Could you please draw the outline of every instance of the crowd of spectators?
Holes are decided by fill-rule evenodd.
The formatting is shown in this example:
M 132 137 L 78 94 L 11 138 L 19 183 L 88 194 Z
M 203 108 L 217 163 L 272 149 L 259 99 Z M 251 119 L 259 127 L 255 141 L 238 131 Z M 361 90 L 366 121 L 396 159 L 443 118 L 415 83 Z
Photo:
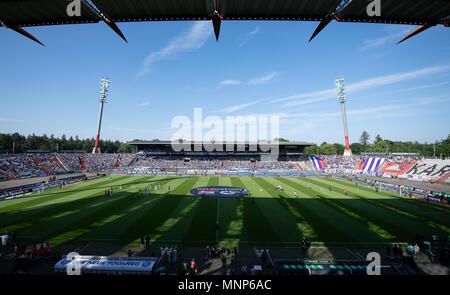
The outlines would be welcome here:
M 61 153 L 63 154 L 58 154 L 58 156 L 67 168 L 71 170 L 85 170 L 92 171 L 107 170 L 117 168 L 120 166 L 122 168 L 127 167 L 130 162 L 135 158 L 135 154 L 95 154 L 65 153 Z
M 118 163 L 119 163 L 121 168 L 124 168 L 129 167 L 130 163 L 133 161 L 136 156 L 135 154 L 119 154 L 118 159 Z
M 145 167 L 145 168 L 168 169 L 175 168 L 180 169 L 184 168 L 189 169 L 213 169 L 217 170 L 224 169 L 248 169 L 252 170 L 271 169 L 295 169 L 294 164 L 289 162 L 280 162 L 252 161 L 248 159 L 242 159 L 242 160 L 218 157 L 219 158 L 210 157 L 194 158 L 186 159 L 182 157 L 176 158 L 172 158 L 161 156 L 155 156 L 151 157 L 139 156 L 137 160 L 131 165 L 131 168 L 140 168 Z
M 40 167 L 33 159 L 30 155 L 26 154 L 13 154 L 15 155 L 7 154 L 0 154 L 0 170 L 4 173 L 9 176 L 18 178 L 45 175 L 44 171 Z
M 118 166 L 118 154 L 84 154 L 83 153 L 82 158 L 86 166 L 86 169 L 91 171 L 95 171 L 108 169 L 112 169 Z
M 53 154 L 32 154 L 31 156 L 35 162 L 35 163 L 39 165 L 44 172 L 48 175 L 52 175 L 58 173 L 63 173 L 67 171 L 64 168 L 61 164 Z
M 366 157 L 354 155 L 350 156 L 336 155 L 327 155 L 323 156 L 316 156 L 321 160 L 323 160 L 327 168 L 348 169 L 357 169 L 357 166 L 362 163 L 366 160 Z
M 81 166 L 80 157 L 84 154 L 76 153 L 59 153 L 57 156 L 63 163 L 68 170 L 74 171 L 81 170 Z
M 57 154 L 49 153 L 35 153 L 31 154 L 0 154 L 0 170 L 1 180 L 9 179 L 51 175 L 73 171 L 80 171 L 82 170 L 95 171 L 112 169 L 120 167 L 126 167 L 137 156 L 134 154 L 92 154 L 70 153 L 61 153 Z

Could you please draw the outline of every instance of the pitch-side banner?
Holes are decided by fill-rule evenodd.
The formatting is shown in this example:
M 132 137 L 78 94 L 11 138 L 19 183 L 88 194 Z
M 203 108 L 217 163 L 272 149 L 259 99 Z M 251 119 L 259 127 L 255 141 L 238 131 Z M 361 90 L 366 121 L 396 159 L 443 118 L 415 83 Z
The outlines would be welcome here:
M 121 272 L 125 273 L 134 272 L 143 272 L 150 273 L 155 265 L 155 260 L 127 260 L 94 258 L 86 259 L 82 257 L 77 257 L 71 260 L 63 259 L 56 263 L 54 267 L 55 271 L 64 272 L 68 270 L 79 269 L 81 273 L 86 272 Z

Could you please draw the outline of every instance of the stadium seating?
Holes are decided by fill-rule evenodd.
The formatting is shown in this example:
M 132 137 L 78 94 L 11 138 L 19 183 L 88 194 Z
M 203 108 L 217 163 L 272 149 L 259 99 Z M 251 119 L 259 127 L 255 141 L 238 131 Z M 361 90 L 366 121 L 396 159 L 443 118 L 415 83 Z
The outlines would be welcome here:
M 188 161 L 183 158 L 185 157 L 174 157 L 170 158 L 165 156 L 155 156 L 151 157 L 139 156 L 137 160 L 129 167 L 134 168 L 156 168 L 160 169 L 179 168 L 202 169 L 254 169 L 295 169 L 295 163 L 282 161 L 278 162 L 255 161 L 253 162 L 249 159 L 244 160 L 242 159 L 233 159 L 233 157 L 197 157 Z
M 360 156 L 354 156 L 332 155 L 327 155 L 323 156 L 317 155 L 319 156 L 310 156 L 310 160 L 313 164 L 316 170 L 321 170 L 326 168 L 339 169 L 350 169 L 357 170 L 362 162 L 366 159 Z
M 95 171 L 113 169 L 118 168 L 123 168 L 128 167 L 129 163 L 135 158 L 135 154 L 91 154 L 69 153 L 62 153 L 57 156 L 63 163 L 68 169 L 75 171 Z
M 385 160 L 384 158 L 374 157 L 368 157 L 362 166 L 362 168 L 360 164 L 359 168 L 361 168 L 360 170 L 364 171 L 368 171 L 375 172 L 382 166 Z
M 12 155 L 6 154 L 2 154 L 0 157 L 0 169 L 6 177 L 7 179 L 16 178 L 30 177 L 35 176 L 45 176 L 46 174 L 33 160 L 31 156 L 27 154 L 16 154 Z
M 66 168 L 72 171 L 77 171 L 82 170 L 81 167 L 80 162 L 80 158 L 82 154 L 76 153 L 59 153 L 56 157 L 61 161 Z
M 0 176 L 4 180 L 37 176 L 44 176 L 73 171 L 102 171 L 114 169 L 190 169 L 204 170 L 239 169 L 244 169 L 248 171 L 280 170 L 292 170 L 305 172 L 310 171 L 321 171 L 329 169 L 343 171 L 343 173 L 383 173 L 401 178 L 405 178 L 439 183 L 450 182 L 450 160 L 427 159 L 421 160 L 410 158 L 393 158 L 387 159 L 378 157 L 346 156 L 337 155 L 325 156 L 312 156 L 307 160 L 294 162 L 284 161 L 254 161 L 252 157 L 212 156 L 196 156 L 188 158 L 182 155 L 175 156 L 159 155 L 150 156 L 131 154 L 102 154 L 72 153 L 48 154 L 42 153 L 38 154 L 0 154 Z
M 417 176 L 420 177 L 424 177 L 430 180 L 438 180 L 444 177 L 448 173 L 450 173 L 450 160 L 427 159 L 416 162 L 407 170 L 405 174 L 409 177 L 413 177 Z
M 56 157 L 52 154 L 33 154 L 31 155 L 30 155 L 35 163 L 48 175 L 52 175 L 58 173 L 62 173 L 67 172 L 67 171 Z
M 405 159 L 398 158 L 398 159 L 387 160 L 385 164 L 379 169 L 379 172 L 394 174 L 398 176 L 398 175 L 402 175 L 406 173 L 417 161 L 409 158 L 405 158 Z

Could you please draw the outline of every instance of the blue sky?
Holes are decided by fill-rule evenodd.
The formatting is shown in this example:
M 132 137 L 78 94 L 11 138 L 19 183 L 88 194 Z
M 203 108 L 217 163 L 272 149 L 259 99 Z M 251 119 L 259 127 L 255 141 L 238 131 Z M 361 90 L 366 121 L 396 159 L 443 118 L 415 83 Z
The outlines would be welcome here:
M 273 114 L 280 116 L 280 136 L 293 140 L 301 140 L 318 143 L 323 141 L 344 143 L 343 128 L 339 105 L 336 100 L 335 80 L 338 75 L 344 75 L 347 93 L 347 111 L 350 142 L 358 141 L 360 135 L 365 129 L 374 140 L 376 134 L 392 140 L 407 140 L 429 142 L 446 138 L 450 131 L 450 29 L 441 26 L 432 28 L 399 45 L 393 45 L 415 27 L 396 25 L 332 23 L 308 45 L 307 41 L 317 25 L 316 22 L 286 22 L 226 21 L 222 23 L 220 41 L 216 43 L 210 22 L 178 22 L 118 23 L 130 43 L 125 43 L 103 23 L 30 28 L 27 30 L 48 46 L 42 47 L 10 30 L 0 29 L 1 46 L 0 65 L 3 74 L 0 80 L 0 132 L 8 133 L 60 135 L 85 137 L 95 137 L 98 112 L 98 100 L 101 76 L 106 75 L 111 79 L 110 100 L 105 107 L 101 138 L 126 141 L 136 138 L 145 139 L 169 139 L 175 130 L 170 128 L 172 118 L 178 114 L 193 118 L 195 106 L 203 108 L 203 116 L 215 115 L 220 117 L 246 115 Z

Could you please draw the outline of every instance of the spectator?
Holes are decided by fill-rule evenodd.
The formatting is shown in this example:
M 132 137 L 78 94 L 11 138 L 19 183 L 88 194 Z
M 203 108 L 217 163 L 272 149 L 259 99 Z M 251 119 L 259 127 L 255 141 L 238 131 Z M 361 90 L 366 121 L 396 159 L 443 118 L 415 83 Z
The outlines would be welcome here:
M 149 249 L 150 245 L 150 237 L 148 234 L 146 237 L 146 247 L 144 248 Z
M 241 269 L 242 276 L 243 275 L 247 275 L 248 273 L 248 269 L 246 264 L 244 264 Z

